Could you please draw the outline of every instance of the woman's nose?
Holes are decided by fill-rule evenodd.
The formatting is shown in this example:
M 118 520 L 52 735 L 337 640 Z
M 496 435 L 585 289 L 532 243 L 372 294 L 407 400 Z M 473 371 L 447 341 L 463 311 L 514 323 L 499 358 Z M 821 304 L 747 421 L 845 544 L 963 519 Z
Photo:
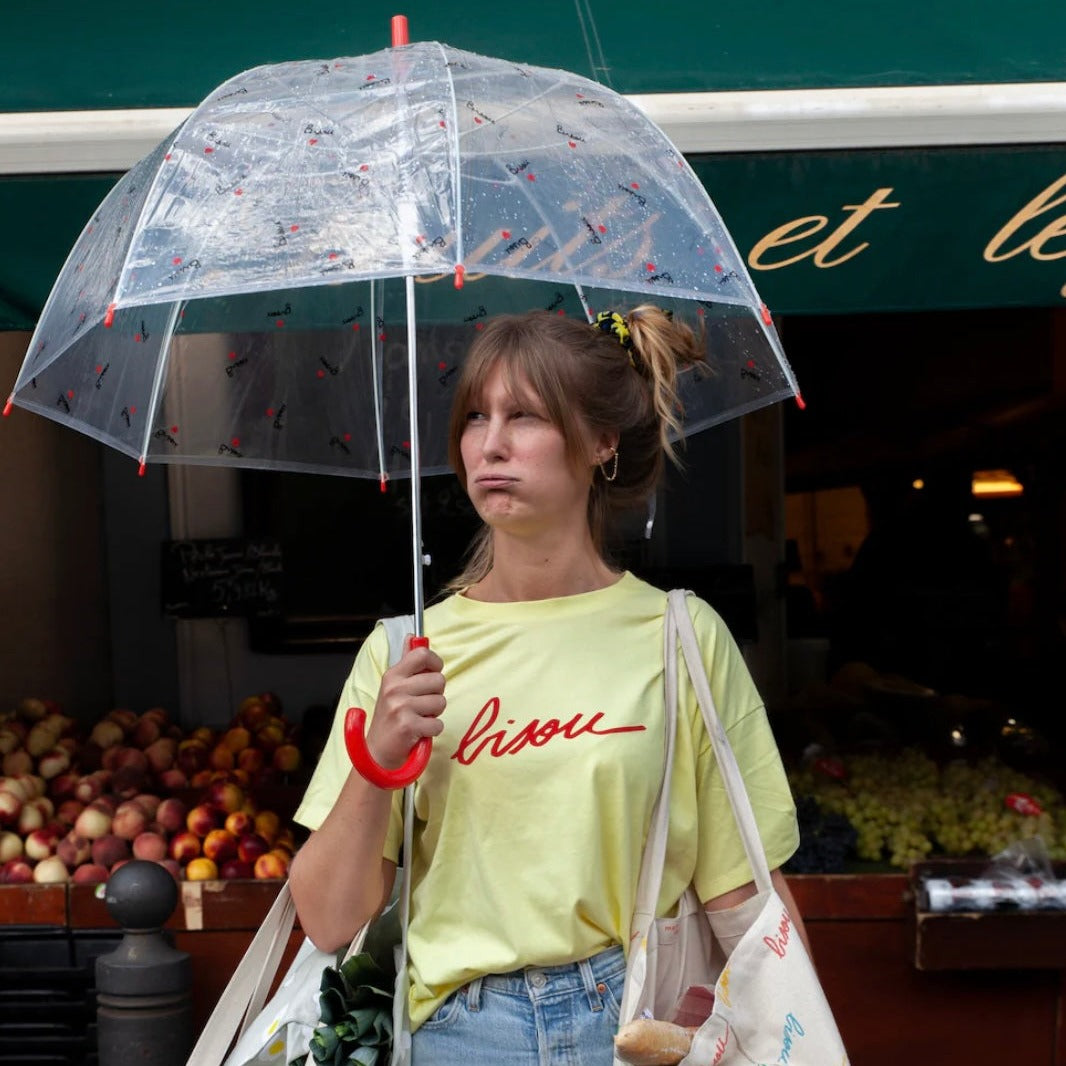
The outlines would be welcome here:
M 482 442 L 483 453 L 487 456 L 498 457 L 505 455 L 508 447 L 507 423 L 504 419 L 489 418 Z

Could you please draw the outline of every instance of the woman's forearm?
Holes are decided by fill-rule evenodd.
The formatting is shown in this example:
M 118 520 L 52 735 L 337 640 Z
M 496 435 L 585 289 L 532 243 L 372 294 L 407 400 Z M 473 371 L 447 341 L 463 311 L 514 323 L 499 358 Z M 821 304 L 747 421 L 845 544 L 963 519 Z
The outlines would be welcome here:
M 392 802 L 392 793 L 372 785 L 353 771 L 349 775 L 330 813 L 319 828 L 300 849 L 293 861 L 289 874 L 290 887 L 302 928 L 317 947 L 330 952 L 347 946 L 358 930 L 379 912 L 389 899 L 396 865 L 382 858 Z

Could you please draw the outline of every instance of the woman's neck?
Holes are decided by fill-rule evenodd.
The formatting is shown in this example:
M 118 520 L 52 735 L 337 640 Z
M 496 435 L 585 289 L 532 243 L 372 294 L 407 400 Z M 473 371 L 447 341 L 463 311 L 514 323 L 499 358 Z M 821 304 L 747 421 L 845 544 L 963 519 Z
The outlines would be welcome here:
M 508 537 L 497 532 L 494 537 L 492 570 L 484 578 L 469 588 L 466 594 L 473 599 L 491 602 L 515 602 L 546 599 L 595 591 L 613 584 L 618 578 L 618 572 L 609 567 L 596 550 L 591 539 L 577 544 L 564 542 L 556 544 L 535 543 Z

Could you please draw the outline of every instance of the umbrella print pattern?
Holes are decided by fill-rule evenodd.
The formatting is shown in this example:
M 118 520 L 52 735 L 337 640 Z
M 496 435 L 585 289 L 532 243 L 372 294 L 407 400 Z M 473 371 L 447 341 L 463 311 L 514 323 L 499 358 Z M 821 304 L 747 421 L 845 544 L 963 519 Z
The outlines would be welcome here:
M 323 62 L 296 62 L 253 68 L 221 86 L 168 140 L 121 178 L 80 236 L 48 300 L 11 401 L 76 427 L 144 462 L 219 463 L 375 477 L 402 476 L 411 470 L 407 360 L 409 322 L 416 322 L 419 446 L 426 474 L 446 469 L 446 427 L 451 388 L 472 338 L 494 314 L 538 307 L 587 318 L 599 310 L 653 301 L 706 333 L 711 375 L 685 377 L 686 428 L 692 431 L 799 392 L 773 325 L 706 191 L 668 139 L 626 99 L 578 75 L 487 58 L 431 42 Z M 415 307 L 407 307 L 408 278 L 415 278 Z

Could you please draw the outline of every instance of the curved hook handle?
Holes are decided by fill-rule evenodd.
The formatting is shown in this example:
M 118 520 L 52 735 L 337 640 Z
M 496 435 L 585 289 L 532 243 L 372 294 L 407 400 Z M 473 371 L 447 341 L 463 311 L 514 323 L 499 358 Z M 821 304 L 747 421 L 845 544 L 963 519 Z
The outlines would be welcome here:
M 400 767 L 390 770 L 377 763 L 370 753 L 366 743 L 365 734 L 366 713 L 362 708 L 354 707 L 347 710 L 344 726 L 344 740 L 349 757 L 356 770 L 369 782 L 380 788 L 393 790 L 403 788 L 413 783 L 425 769 L 431 756 L 432 738 L 424 737 L 413 746 L 408 757 Z M 412 637 L 411 647 L 428 646 L 428 639 L 424 637 Z

